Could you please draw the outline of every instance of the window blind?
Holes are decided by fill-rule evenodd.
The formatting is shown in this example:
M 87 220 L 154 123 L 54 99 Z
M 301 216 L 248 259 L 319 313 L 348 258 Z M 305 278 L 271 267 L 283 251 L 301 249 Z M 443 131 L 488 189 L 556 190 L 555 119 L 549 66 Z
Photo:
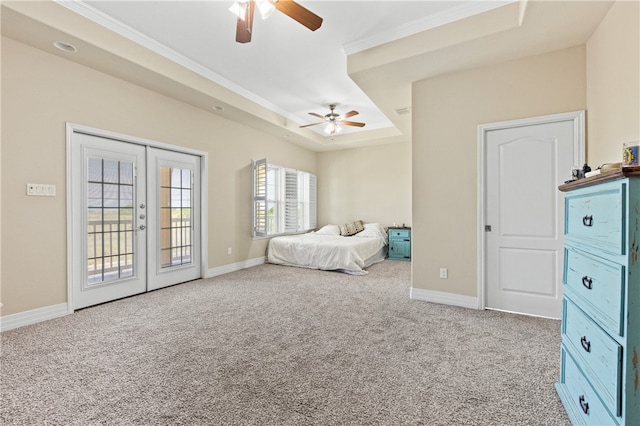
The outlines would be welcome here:
M 252 237 L 257 238 L 280 234 L 289 234 L 307 231 L 316 228 L 316 184 L 317 180 L 316 176 L 307 172 L 291 169 L 269 164 L 266 158 L 252 162 L 253 199 L 252 226 Z
M 267 158 L 255 161 L 252 161 L 253 179 L 253 228 L 252 236 L 257 237 L 267 236 L 267 210 L 266 206 L 267 184 Z

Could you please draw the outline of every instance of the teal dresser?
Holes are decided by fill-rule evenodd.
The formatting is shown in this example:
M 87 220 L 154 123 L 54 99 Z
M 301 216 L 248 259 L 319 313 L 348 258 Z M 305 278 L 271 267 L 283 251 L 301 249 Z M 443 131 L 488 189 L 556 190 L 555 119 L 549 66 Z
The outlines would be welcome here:
M 388 258 L 392 260 L 398 260 L 411 261 L 411 228 L 400 228 L 392 227 L 388 229 L 389 241 Z
M 640 240 L 640 178 L 634 177 L 636 170 L 620 169 L 560 186 L 560 190 L 565 192 L 565 232 L 562 333 L 560 380 L 555 387 L 572 424 L 603 425 L 640 425 L 640 379 L 639 375 L 640 327 L 640 266 L 638 255 Z

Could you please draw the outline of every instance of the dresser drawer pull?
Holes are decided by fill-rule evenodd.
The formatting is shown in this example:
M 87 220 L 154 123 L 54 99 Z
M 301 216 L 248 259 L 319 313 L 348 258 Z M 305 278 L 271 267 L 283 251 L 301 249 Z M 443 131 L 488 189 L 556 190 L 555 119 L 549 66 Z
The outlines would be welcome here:
M 589 406 L 588 402 L 585 401 L 585 397 L 584 395 L 580 395 L 579 398 L 579 403 L 582 409 L 585 414 L 589 414 Z
M 593 223 L 593 216 L 591 215 L 585 215 L 583 218 L 583 225 L 589 227 L 591 227 Z
M 586 336 L 582 336 L 581 339 L 581 344 L 583 348 L 586 352 L 590 352 L 590 345 L 591 345 L 590 341 L 587 340 Z
M 583 276 L 582 279 L 582 283 L 584 287 L 590 290 L 592 289 L 592 283 L 593 279 L 587 276 Z

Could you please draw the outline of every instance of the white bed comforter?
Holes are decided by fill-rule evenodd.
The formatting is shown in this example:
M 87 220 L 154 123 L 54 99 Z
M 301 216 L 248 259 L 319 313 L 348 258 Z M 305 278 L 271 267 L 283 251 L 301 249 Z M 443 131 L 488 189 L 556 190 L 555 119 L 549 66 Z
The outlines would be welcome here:
M 269 263 L 323 270 L 334 270 L 356 275 L 366 274 L 365 268 L 374 263 L 384 260 L 386 253 L 387 244 L 386 233 L 375 232 L 364 230 L 362 236 L 357 235 L 346 237 L 338 235 L 327 235 L 314 232 L 300 235 L 275 237 L 269 242 L 267 259 Z

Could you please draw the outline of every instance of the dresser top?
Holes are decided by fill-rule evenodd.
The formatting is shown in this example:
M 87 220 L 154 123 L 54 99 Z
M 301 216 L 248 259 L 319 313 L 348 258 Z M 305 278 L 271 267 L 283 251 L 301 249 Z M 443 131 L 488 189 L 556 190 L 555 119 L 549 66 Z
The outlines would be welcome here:
M 640 176 L 640 166 L 636 166 L 632 167 L 624 167 L 612 170 L 593 176 L 576 180 L 563 184 L 558 187 L 559 191 L 565 192 L 580 188 L 624 178 L 629 177 Z

